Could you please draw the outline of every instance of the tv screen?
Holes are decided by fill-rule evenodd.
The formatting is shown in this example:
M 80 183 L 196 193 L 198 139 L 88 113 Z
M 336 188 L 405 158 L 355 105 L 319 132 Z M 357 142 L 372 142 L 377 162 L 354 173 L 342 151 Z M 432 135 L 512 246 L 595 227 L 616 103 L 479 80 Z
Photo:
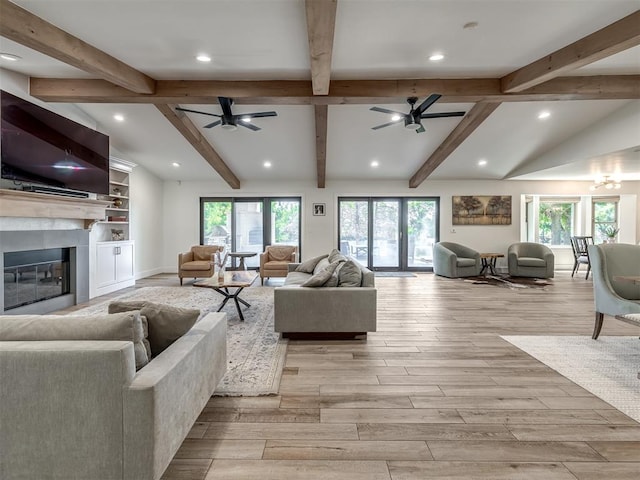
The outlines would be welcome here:
M 1 91 L 1 175 L 3 179 L 13 180 L 17 184 L 25 183 L 50 186 L 64 189 L 101 194 L 109 194 L 109 137 L 105 135 L 4 91 Z

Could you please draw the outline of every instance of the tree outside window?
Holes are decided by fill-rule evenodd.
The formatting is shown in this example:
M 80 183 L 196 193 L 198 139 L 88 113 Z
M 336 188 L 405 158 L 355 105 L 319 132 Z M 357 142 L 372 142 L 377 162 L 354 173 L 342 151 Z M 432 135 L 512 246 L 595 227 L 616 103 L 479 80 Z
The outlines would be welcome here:
M 573 230 L 575 211 L 575 203 L 571 202 L 540 202 L 539 217 L 539 239 L 540 243 L 551 246 L 566 245 L 570 245 L 570 238 L 573 234 Z
M 617 222 L 618 212 L 618 204 L 617 200 L 593 200 L 593 232 L 594 242 L 597 244 L 604 243 L 610 238 L 607 232 L 616 232 L 616 236 L 612 237 L 615 239 L 617 235 L 618 221 Z

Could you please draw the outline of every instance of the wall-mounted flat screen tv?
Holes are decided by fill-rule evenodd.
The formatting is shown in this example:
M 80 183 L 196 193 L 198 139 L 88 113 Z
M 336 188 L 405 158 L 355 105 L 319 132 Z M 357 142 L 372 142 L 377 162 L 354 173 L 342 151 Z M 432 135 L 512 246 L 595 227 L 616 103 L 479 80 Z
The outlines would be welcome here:
M 41 185 L 76 191 L 104 194 L 109 194 L 109 137 L 103 134 L 4 91 L 1 91 L 1 158 L 0 162 L 1 178 L 11 180 L 18 186 L 22 184 Z

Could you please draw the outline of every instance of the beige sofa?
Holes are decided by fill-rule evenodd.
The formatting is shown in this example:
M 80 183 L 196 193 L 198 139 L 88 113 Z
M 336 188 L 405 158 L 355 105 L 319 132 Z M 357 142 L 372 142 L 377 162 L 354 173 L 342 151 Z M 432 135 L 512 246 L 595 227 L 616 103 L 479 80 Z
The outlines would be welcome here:
M 19 340 L 21 333 L 20 322 L 33 325 L 33 316 L 0 316 L 0 423 L 2 430 L 0 441 L 0 477 L 4 480 L 30 479 L 101 480 L 154 480 L 160 478 L 190 430 L 226 370 L 226 318 L 224 313 L 209 313 L 147 364 L 136 372 L 137 353 L 131 340 L 51 340 L 47 341 Z M 76 319 L 82 317 L 58 316 L 59 319 Z
M 361 271 L 361 282 L 359 286 L 329 286 L 311 287 L 300 286 L 328 265 L 328 259 L 322 259 L 310 274 L 295 270 L 300 264 L 290 264 L 288 274 L 282 287 L 274 288 L 274 319 L 275 331 L 282 332 L 284 337 L 297 338 L 331 337 L 338 338 L 349 337 L 375 331 L 377 326 L 377 293 L 374 273 L 351 258 Z

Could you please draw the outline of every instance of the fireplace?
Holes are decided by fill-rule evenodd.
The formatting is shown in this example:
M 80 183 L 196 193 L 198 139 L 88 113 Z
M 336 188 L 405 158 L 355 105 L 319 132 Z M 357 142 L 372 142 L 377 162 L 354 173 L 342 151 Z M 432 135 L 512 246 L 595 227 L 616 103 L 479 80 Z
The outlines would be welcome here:
M 38 314 L 47 313 L 87 301 L 89 297 L 89 231 L 79 230 L 46 230 L 0 231 L 0 263 L 4 273 L 0 285 L 4 294 L 0 296 L 0 313 L 13 314 Z

